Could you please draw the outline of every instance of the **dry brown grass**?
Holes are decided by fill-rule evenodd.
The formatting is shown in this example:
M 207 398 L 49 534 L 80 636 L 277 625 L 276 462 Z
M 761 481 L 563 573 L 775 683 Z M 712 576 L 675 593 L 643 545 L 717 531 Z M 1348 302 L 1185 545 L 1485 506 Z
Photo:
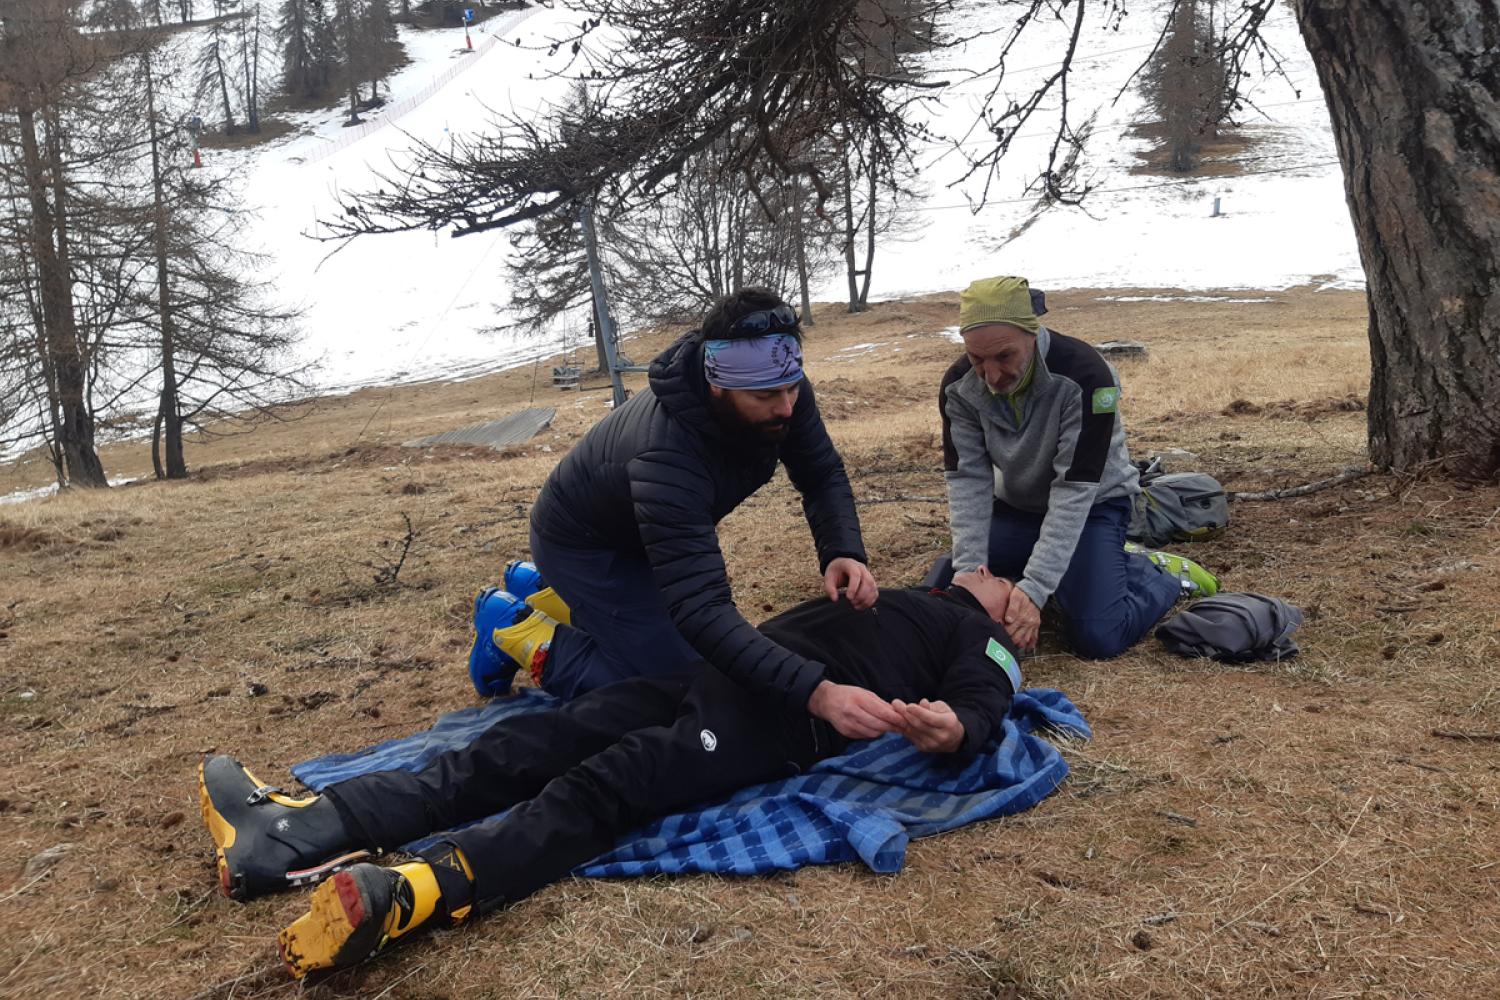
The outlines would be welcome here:
M 0 997 L 429 997 L 706 995 L 978 997 L 1490 996 L 1500 992 L 1496 744 L 1433 736 L 1431 730 L 1500 731 L 1500 685 L 1492 679 L 1500 622 L 1491 582 L 1500 566 L 1500 490 L 1376 476 L 1295 501 L 1237 505 L 1230 533 L 1193 551 L 1233 588 L 1282 594 L 1308 610 L 1299 660 L 1239 669 L 1172 658 L 1151 641 L 1110 664 L 1076 660 L 1048 633 L 1028 680 L 1066 690 L 1096 727 L 1095 740 L 1066 747 L 1074 776 L 1032 813 L 913 844 L 904 873 L 886 878 L 847 865 L 761 879 L 684 878 L 559 884 L 512 909 L 304 989 L 281 977 L 273 934 L 300 911 L 300 893 L 241 906 L 218 897 L 193 795 L 193 769 L 206 750 L 233 751 L 274 781 L 296 760 L 405 733 L 474 698 L 463 667 L 472 594 L 525 546 L 525 513 L 536 488 L 567 445 L 605 412 L 601 389 L 568 396 L 538 386 L 535 399 L 560 406 L 556 425 L 533 444 L 504 455 L 468 449 L 401 450 L 398 442 L 529 405 L 529 369 L 465 383 L 370 391 L 318 403 L 300 420 L 191 448 L 192 481 L 69 495 L 0 510 Z M 1150 358 L 1123 367 L 1134 448 L 1187 447 L 1234 489 L 1258 489 L 1318 478 L 1362 458 L 1363 417 L 1347 400 L 1364 392 L 1363 296 L 1295 290 L 1260 303 L 1120 302 L 1086 291 L 1054 294 L 1053 325 L 1095 340 L 1129 336 L 1149 343 Z M 933 385 L 956 349 L 933 334 L 953 322 L 956 295 L 882 306 L 862 318 L 821 310 L 808 355 L 861 500 L 864 525 L 878 578 L 890 585 L 916 580 L 946 534 L 941 496 Z M 780 479 L 725 522 L 723 536 L 741 605 L 757 619 L 815 591 L 809 546 L 783 544 L 796 496 Z M 419 534 L 395 589 L 374 582 L 403 536 L 406 512 Z M 111 474 L 145 474 L 140 445 L 107 450 Z M 73 845 L 46 877 L 23 877 L 27 860 L 60 842 Z M 35 465 L 0 471 L 0 491 L 45 481 Z

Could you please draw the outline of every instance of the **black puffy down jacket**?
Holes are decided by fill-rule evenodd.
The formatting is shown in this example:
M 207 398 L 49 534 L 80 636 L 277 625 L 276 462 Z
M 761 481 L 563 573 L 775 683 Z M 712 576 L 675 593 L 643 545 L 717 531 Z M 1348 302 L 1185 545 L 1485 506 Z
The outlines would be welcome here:
M 866 560 L 849 480 L 821 419 L 811 384 L 804 379 L 785 440 L 778 444 L 753 442 L 722 427 L 713 416 L 702 370 L 702 337 L 695 331 L 678 340 L 651 364 L 648 387 L 592 428 L 551 472 L 531 512 L 531 527 L 551 543 L 573 548 L 602 548 L 645 557 L 680 633 L 706 660 L 750 688 L 775 693 L 800 709 L 823 677 L 823 666 L 780 647 L 753 628 L 735 608 L 715 524 L 772 478 L 779 460 L 801 494 L 822 569 L 839 556 Z

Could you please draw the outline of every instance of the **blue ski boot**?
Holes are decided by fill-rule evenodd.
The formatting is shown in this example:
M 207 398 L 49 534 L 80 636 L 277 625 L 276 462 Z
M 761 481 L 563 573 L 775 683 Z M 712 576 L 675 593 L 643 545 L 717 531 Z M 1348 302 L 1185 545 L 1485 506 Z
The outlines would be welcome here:
M 474 629 L 476 634 L 469 660 L 469 670 L 472 682 L 480 695 L 489 697 L 508 693 L 518 664 L 495 645 L 492 635 L 496 629 L 510 627 L 520 617 L 530 615 L 532 610 L 525 602 L 508 591 L 492 587 L 480 592 L 475 601 Z
M 503 589 L 521 600 L 546 587 L 539 570 L 533 562 L 522 560 L 513 560 L 506 565 L 503 576 Z

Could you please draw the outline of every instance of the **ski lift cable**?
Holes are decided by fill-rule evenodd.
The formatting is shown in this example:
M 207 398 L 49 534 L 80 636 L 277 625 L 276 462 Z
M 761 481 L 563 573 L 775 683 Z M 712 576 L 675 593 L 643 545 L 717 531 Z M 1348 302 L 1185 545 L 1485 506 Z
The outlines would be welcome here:
M 1316 161 L 1280 167 L 1243 171 L 1239 174 L 1189 178 L 1172 178 L 1153 183 L 1113 187 L 1103 187 L 1092 189 L 1089 194 L 1111 194 L 1189 185 L 1215 181 L 1231 180 L 1236 178 L 1286 173 L 1337 165 L 1342 161 L 1335 159 Z M 970 203 L 943 205 L 909 206 L 904 210 L 914 212 L 943 211 L 961 209 L 975 210 L 976 206 Z M 976 207 L 981 208 L 993 205 L 1022 204 L 1036 202 L 1036 196 L 985 201 Z
M 1163 119 L 1149 118 L 1145 119 L 1121 119 L 1103 123 L 1092 134 L 1123 134 L 1134 128 L 1165 123 Z M 942 139 L 919 140 L 912 145 L 926 148 L 965 149 L 994 146 L 995 138 L 988 138 L 956 143 Z M 1323 102 L 1322 97 L 1256 105 L 1261 109 L 1286 107 Z M 1011 139 L 1050 138 L 1054 133 L 1053 129 L 1015 135 Z

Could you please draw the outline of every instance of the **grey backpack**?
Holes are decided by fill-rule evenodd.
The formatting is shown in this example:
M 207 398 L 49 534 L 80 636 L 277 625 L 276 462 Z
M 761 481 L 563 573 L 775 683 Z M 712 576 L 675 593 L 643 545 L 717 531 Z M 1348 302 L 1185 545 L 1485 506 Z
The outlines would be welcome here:
M 1201 473 L 1161 474 L 1159 461 L 1152 460 L 1141 471 L 1141 493 L 1135 499 L 1127 538 L 1155 549 L 1176 542 L 1191 542 L 1213 537 L 1228 525 L 1229 517 L 1227 497 L 1221 484 L 1211 476 Z
M 1290 636 L 1303 621 L 1301 610 L 1283 600 L 1256 593 L 1222 593 L 1193 603 L 1156 629 L 1156 636 L 1168 650 L 1185 656 L 1206 657 L 1229 662 L 1289 659 L 1300 651 Z

